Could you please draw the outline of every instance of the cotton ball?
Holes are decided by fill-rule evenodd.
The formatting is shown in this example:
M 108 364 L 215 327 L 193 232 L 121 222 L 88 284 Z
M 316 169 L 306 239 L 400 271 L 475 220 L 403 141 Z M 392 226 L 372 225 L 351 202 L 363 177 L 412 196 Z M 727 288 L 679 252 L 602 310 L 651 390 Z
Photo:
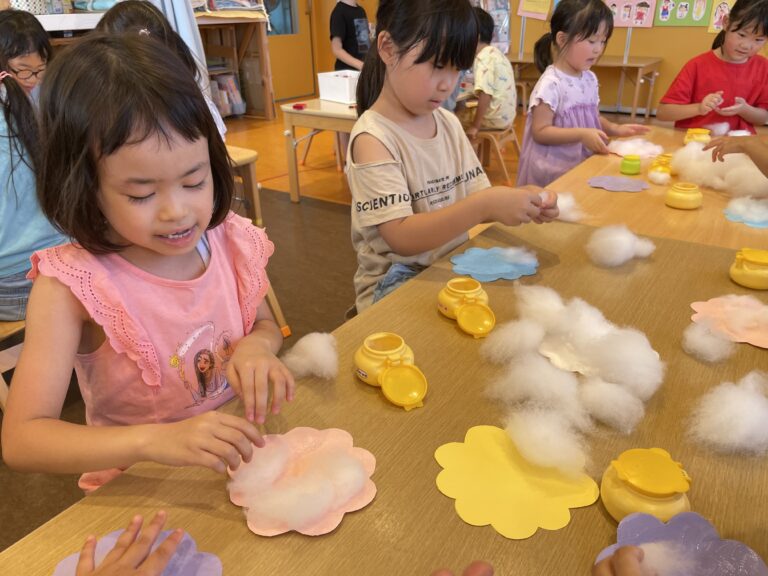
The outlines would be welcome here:
M 591 259 L 595 264 L 605 267 L 616 267 L 635 257 L 647 257 L 655 250 L 655 246 L 650 240 L 638 238 L 622 224 L 598 229 L 591 236 L 586 248 Z
M 740 388 L 760 394 L 764 395 L 768 395 L 768 373 L 756 370 L 753 371 L 744 376 L 738 383 Z
M 644 401 L 648 400 L 655 392 L 663 381 L 664 373 L 664 365 L 658 354 L 651 346 L 647 338 L 643 333 L 631 328 L 618 329 L 595 341 L 585 351 L 588 364 L 594 367 L 597 375 L 604 380 L 624 386 L 630 393 Z
M 768 450 L 768 400 L 760 390 L 756 390 L 754 384 L 754 375 L 737 385 L 727 382 L 718 386 L 702 397 L 694 411 L 691 432 L 695 438 L 721 452 L 741 452 L 763 454 Z
M 715 363 L 723 361 L 732 356 L 736 348 L 734 343 L 722 335 L 703 323 L 692 323 L 684 330 L 682 345 L 685 352 L 697 358 L 706 362 Z
M 527 409 L 510 414 L 505 424 L 506 431 L 513 441 L 521 455 L 529 462 L 538 466 L 556 468 L 569 475 L 576 475 L 583 472 L 586 465 L 586 454 L 580 437 L 561 414 L 553 410 Z
M 604 336 L 615 328 L 604 316 L 600 310 L 592 306 L 580 298 L 573 298 L 568 303 L 551 327 L 550 332 L 558 334 L 565 334 L 568 340 L 577 347 L 581 344 Z
M 581 208 L 576 201 L 575 197 L 571 194 L 567 193 L 558 193 L 558 205 L 559 211 L 558 220 L 569 222 L 576 222 L 584 218 L 584 214 Z
M 644 554 L 641 564 L 641 576 L 687 576 L 699 573 L 698 563 L 692 552 L 684 548 L 676 542 L 650 542 L 639 545 Z
M 682 180 L 724 191 L 733 196 L 741 196 L 764 197 L 768 196 L 768 179 L 747 155 L 739 153 L 726 155 L 722 161 L 713 162 L 711 152 L 703 150 L 704 143 L 696 142 L 690 142 L 674 153 L 671 163 L 671 168 Z
M 720 122 L 707 125 L 705 127 L 710 130 L 711 135 L 716 137 L 725 135 L 729 132 L 730 128 L 730 124 L 727 122 Z
M 645 415 L 643 402 L 619 385 L 604 381 L 598 378 L 590 378 L 583 383 L 578 391 L 582 405 L 593 418 L 625 434 L 630 434 Z
M 510 322 L 496 328 L 484 341 L 480 348 L 481 355 L 488 360 L 497 364 L 503 364 L 519 354 L 535 350 L 541 342 L 544 336 L 544 327 L 535 321 L 523 319 L 518 321 Z
M 336 450 L 321 450 L 305 458 L 302 464 L 308 469 L 314 470 L 330 480 L 334 488 L 335 502 L 336 507 L 340 506 L 362 490 L 368 479 L 368 474 L 360 461 L 346 453 Z
M 249 462 L 244 462 L 234 471 L 230 472 L 231 478 L 228 487 L 232 500 L 239 505 L 245 505 L 245 499 L 250 491 L 257 491 L 274 483 L 284 472 L 291 456 L 290 446 L 279 436 L 270 436 L 265 446 L 261 448 L 254 447 L 255 457 Z
M 338 357 L 336 349 L 336 341 L 334 335 L 327 333 L 310 333 L 298 340 L 295 345 L 282 356 L 282 361 L 296 378 L 302 378 L 310 375 L 314 375 L 324 379 L 334 379 L 338 373 Z
M 527 286 L 519 283 L 515 283 L 514 288 L 518 313 L 521 318 L 534 320 L 544 325 L 545 329 L 553 322 L 555 321 L 558 315 L 564 308 L 564 304 L 560 296 L 556 291 L 550 288 L 542 286 Z
M 317 474 L 307 474 L 300 477 L 288 477 L 264 493 L 251 492 L 245 506 L 247 510 L 246 515 L 249 521 L 257 525 L 272 524 L 287 530 L 295 530 L 310 526 L 316 522 L 331 510 L 335 499 L 334 487 L 330 479 Z
M 667 172 L 658 170 L 650 170 L 648 173 L 648 178 L 653 184 L 660 185 L 667 185 L 671 180 L 671 174 Z
M 738 217 L 744 221 L 751 222 L 768 222 L 768 199 L 759 199 L 748 197 L 732 199 L 726 207 L 726 211 L 733 215 Z
M 636 155 L 647 158 L 657 156 L 663 153 L 663 147 L 653 143 L 643 138 L 633 138 L 624 140 L 613 140 L 608 145 L 608 150 L 620 156 L 632 155 Z

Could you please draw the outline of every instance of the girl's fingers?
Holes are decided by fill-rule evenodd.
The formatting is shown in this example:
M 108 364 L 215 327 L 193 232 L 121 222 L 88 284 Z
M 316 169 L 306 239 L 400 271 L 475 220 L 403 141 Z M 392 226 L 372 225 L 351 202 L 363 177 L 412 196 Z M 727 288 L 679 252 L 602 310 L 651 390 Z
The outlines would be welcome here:
M 286 384 L 284 372 L 278 368 L 272 371 L 274 372 L 270 376 L 272 391 L 271 414 L 278 414 L 286 398 Z
M 148 556 L 166 521 L 167 515 L 164 511 L 158 511 L 152 520 L 141 532 L 138 537 L 134 542 L 125 552 L 120 561 L 132 567 L 138 567 Z
M 254 375 L 252 369 L 245 368 L 239 371 L 235 370 L 239 384 L 239 393 L 244 405 L 245 417 L 248 421 L 253 422 L 255 417 L 255 401 L 253 379 Z
M 143 575 L 150 576 L 160 576 L 169 562 L 176 550 L 183 537 L 184 533 L 181 529 L 175 529 L 163 542 L 146 560 L 141 566 Z
M 238 454 L 238 458 L 249 463 L 253 453 L 253 445 L 250 439 L 237 429 L 229 427 L 223 427 L 215 432 L 216 438 L 226 443 L 235 448 Z
M 220 422 L 224 425 L 237 430 L 245 436 L 255 445 L 259 447 L 264 447 L 264 440 L 259 432 L 253 424 L 240 417 L 220 413 L 219 415 L 221 418 Z
M 292 373 L 288 369 L 284 367 L 286 375 L 286 401 L 291 402 L 295 397 L 296 387 L 295 380 Z
M 115 545 L 112 550 L 108 553 L 103 562 L 105 564 L 113 563 L 119 560 L 128 548 L 135 540 L 141 528 L 143 521 L 142 516 L 137 515 L 133 517 L 125 531 L 119 536 Z
M 96 540 L 95 536 L 89 536 L 84 544 L 80 554 L 76 568 L 76 576 L 86 576 L 92 573 L 95 568 L 95 560 Z
M 642 549 L 635 547 L 626 546 L 619 548 L 613 556 L 611 562 L 614 572 L 623 576 L 642 576 L 642 571 L 640 564 L 644 556 Z
M 253 387 L 255 395 L 255 420 L 258 424 L 262 424 L 265 422 L 268 404 L 268 375 L 264 369 L 260 368 L 259 371 L 254 373 L 254 378 Z

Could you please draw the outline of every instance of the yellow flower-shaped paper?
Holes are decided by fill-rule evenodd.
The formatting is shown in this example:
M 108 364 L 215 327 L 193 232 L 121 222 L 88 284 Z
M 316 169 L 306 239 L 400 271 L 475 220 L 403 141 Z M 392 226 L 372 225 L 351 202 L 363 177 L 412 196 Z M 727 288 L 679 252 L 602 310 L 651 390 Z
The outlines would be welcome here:
M 471 525 L 480 526 L 491 524 L 496 531 L 507 538 L 522 539 L 530 537 L 540 528 L 555 530 L 565 527 L 570 520 L 570 508 L 583 507 L 593 504 L 599 496 L 599 488 L 595 481 L 585 474 L 574 477 L 567 476 L 555 469 L 536 466 L 527 462 L 519 453 L 514 443 L 504 430 L 494 426 L 475 426 L 467 432 L 464 443 L 451 443 L 438 447 L 434 457 L 444 469 L 438 474 L 436 482 L 439 490 L 448 497 L 455 499 L 455 508 L 461 519 Z

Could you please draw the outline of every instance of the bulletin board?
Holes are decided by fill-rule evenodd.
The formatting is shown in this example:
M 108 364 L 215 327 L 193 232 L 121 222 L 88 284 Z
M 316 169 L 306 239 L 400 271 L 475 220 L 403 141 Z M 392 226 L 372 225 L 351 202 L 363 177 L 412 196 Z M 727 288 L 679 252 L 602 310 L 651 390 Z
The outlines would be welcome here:
M 659 0 L 656 7 L 654 21 L 654 26 L 683 27 L 696 27 L 707 26 L 710 21 L 710 17 L 713 0 Z

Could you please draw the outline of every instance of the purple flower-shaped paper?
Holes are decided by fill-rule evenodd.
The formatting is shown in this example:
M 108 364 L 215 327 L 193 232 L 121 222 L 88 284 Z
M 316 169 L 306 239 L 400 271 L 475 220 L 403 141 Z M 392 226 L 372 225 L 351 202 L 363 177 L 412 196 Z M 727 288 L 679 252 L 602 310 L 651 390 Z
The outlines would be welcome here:
M 224 572 L 219 558 L 212 554 L 197 551 L 196 543 L 189 535 L 185 533 L 172 558 L 162 573 L 162 576 L 221 576 Z M 97 567 L 113 547 L 124 530 L 119 530 L 108 534 L 97 541 L 95 556 Z M 79 551 L 63 559 L 57 566 L 53 576 L 75 576 L 80 553 Z M 162 531 L 153 548 L 157 548 L 173 531 Z
M 529 251 L 522 248 L 505 248 L 497 247 L 486 249 L 476 248 L 469 248 L 466 252 L 451 257 L 454 272 L 461 275 L 468 275 L 481 282 L 488 282 L 500 279 L 514 280 L 523 276 L 535 274 L 539 264 L 535 255 Z
M 685 512 L 675 516 L 665 524 L 652 515 L 635 513 L 624 518 L 619 524 L 617 532 L 617 543 L 603 550 L 596 559 L 596 563 L 613 554 L 617 548 L 627 545 L 638 545 L 663 542 L 672 544 L 696 562 L 696 576 L 768 576 L 768 567 L 754 551 L 741 542 L 721 539 L 716 529 L 705 519 L 697 513 Z
M 591 187 L 602 188 L 615 192 L 639 192 L 650 187 L 645 181 L 635 179 L 615 176 L 597 176 L 589 179 L 588 183 Z

